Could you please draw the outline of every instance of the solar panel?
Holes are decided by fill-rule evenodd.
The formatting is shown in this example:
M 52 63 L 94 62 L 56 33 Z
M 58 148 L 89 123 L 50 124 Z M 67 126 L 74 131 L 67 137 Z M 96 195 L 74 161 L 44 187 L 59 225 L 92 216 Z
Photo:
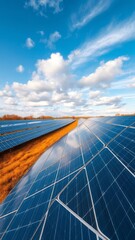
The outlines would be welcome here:
M 63 120 L 41 120 L 43 121 L 39 120 L 26 120 L 24 121 L 18 120 L 18 122 L 16 121 L 2 121 L 2 124 L 0 120 L 0 134 L 2 135 L 6 133 L 11 133 L 15 131 L 18 131 L 27 129 L 31 129 L 43 126 L 47 127 L 58 123 L 61 122 L 61 123 L 63 122 L 64 124 L 65 120 L 65 119 Z
M 14 123 L 10 124 L 11 123 L 1 125 L 0 128 L 0 134 L 2 135 L 6 133 L 11 133 L 11 132 L 23 130 L 32 128 L 37 127 L 41 127 L 39 126 L 47 124 L 48 121 L 37 121 L 39 122 L 35 121 L 31 122 L 30 121 L 28 122 L 15 123 L 13 124 Z
M 54 121 L 52 120 L 45 124 L 38 124 L 38 126 L 34 127 L 30 128 L 32 129 L 24 129 L 23 131 L 15 132 L 10 134 L 2 135 L 0 137 L 0 152 L 4 151 L 11 148 L 19 145 L 26 142 L 36 138 L 44 135 L 51 132 L 61 128 L 73 122 L 73 120 L 69 120 L 70 119 L 66 120 L 58 120 Z M 9 130 L 8 130 L 6 131 L 11 131 Z M 33 126 L 33 124 L 31 125 Z
M 116 118 L 117 126 L 108 122 L 110 117 L 102 118 L 83 120 L 80 121 L 78 127 L 60 140 L 44 153 L 23 178 L 19 182 L 0 206 L 0 235 L 3 240 L 24 240 L 28 239 L 41 240 L 59 240 L 57 239 L 68 240 L 76 239 L 85 240 L 134 240 L 135 232 L 135 184 L 134 175 L 135 137 L 134 128 L 123 126 Z M 126 118 L 122 119 L 126 124 L 134 121 L 134 119 Z

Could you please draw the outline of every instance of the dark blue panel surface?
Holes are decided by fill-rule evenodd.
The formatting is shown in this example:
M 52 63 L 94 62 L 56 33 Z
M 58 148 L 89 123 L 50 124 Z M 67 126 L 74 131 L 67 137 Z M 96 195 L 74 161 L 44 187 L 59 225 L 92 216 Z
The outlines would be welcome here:
M 113 151 L 120 160 L 134 175 L 135 173 L 135 129 L 129 128 L 128 128 L 123 132 L 113 141 L 109 144 L 109 148 Z
M 90 163 L 87 167 L 87 169 L 90 185 L 92 195 L 96 213 L 96 215 L 99 227 L 102 232 L 111 239 L 127 239 L 122 236 L 126 236 L 130 233 L 134 234 L 134 226 L 135 216 L 134 212 L 135 202 L 135 183 L 134 178 L 123 166 L 109 151 L 110 150 L 105 149 L 94 159 Z
M 81 171 L 66 188 L 60 195 L 59 197 L 61 201 L 65 203 L 66 205 L 76 213 L 83 219 L 92 226 L 96 229 L 96 223 L 93 210 L 92 203 L 91 201 L 89 187 L 87 182 L 85 170 Z
M 16 240 L 21 239 L 29 239 L 28 236 L 31 236 L 32 238 L 33 233 L 36 229 L 40 223 L 40 222 L 45 216 L 50 199 L 52 190 L 52 187 L 24 200 L 21 206 L 16 214 L 12 220 L 5 235 L 3 239 L 10 239 L 9 236 L 13 236 L 13 238 L 10 238 Z
M 3 235 L 11 221 L 12 221 L 14 214 L 10 214 L 4 217 L 0 218 L 0 234 Z
M 97 121 L 91 128 L 90 125 L 90 120 L 87 120 L 85 123 L 85 125 L 89 128 L 91 132 L 97 136 L 104 144 L 107 144 L 122 131 L 125 129 L 125 128 L 121 126 L 117 126 L 108 124 L 101 122 Z
M 54 240 L 60 239 L 65 240 L 71 239 L 84 240 L 97 240 L 96 235 L 97 234 L 95 234 L 85 226 L 76 218 L 65 209 L 59 204 L 56 201 L 52 206 L 49 212 L 45 226 L 43 230 L 43 233 L 41 239 Z M 35 238 L 32 239 L 36 240 L 40 238 L 38 237 L 41 235 L 35 235 Z
M 78 134 L 80 138 L 80 142 L 83 154 L 83 156 L 85 163 L 86 163 L 96 155 L 103 147 L 103 143 L 101 143 L 101 142 L 95 135 L 91 133 L 87 127 L 83 125 L 81 125 L 78 130 Z

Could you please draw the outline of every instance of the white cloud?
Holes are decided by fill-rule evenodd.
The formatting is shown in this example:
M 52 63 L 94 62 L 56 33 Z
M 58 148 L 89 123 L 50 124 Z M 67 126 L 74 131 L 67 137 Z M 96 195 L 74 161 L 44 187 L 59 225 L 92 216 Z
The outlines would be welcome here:
M 26 43 L 25 43 L 27 48 L 29 48 L 29 49 L 34 47 L 35 45 L 34 41 L 30 38 L 28 38 L 26 39 Z
M 43 30 L 36 32 L 38 33 L 42 36 L 44 36 L 45 32 Z
M 127 87 L 131 88 L 135 88 L 135 76 L 133 76 L 129 78 L 126 83 L 127 83 L 126 86 Z
M 40 41 L 44 43 L 47 44 L 47 46 L 51 49 L 55 47 L 55 43 L 61 38 L 61 34 L 57 31 L 56 31 L 51 34 L 50 35 L 48 39 L 43 39 Z
M 32 7 L 34 10 L 39 11 L 40 14 L 43 15 L 47 7 L 52 8 L 54 11 L 54 13 L 58 13 L 58 12 L 62 11 L 61 4 L 64 1 L 62 0 L 27 0 L 25 4 L 26 7 Z
M 91 99 L 93 99 L 97 98 L 101 95 L 101 91 L 97 90 L 95 91 L 90 91 L 90 94 L 89 95 Z
M 88 2 L 84 4 L 86 5 L 81 6 L 81 8 L 79 9 L 81 9 L 78 13 L 73 15 L 72 18 L 72 24 L 71 29 L 73 30 L 81 28 L 97 16 L 106 11 L 110 6 L 112 2 L 112 0 L 106 0 L 108 1 L 100 0 L 94 4 L 94 6 L 92 5 L 92 1 L 90 0 L 88 0 Z
M 61 53 L 50 54 L 52 56 L 48 59 L 42 59 L 37 61 L 36 66 L 36 71 L 33 72 L 31 80 L 30 80 L 25 84 L 20 83 L 16 82 L 13 83 L 12 88 L 16 95 L 20 100 L 21 102 L 29 104 L 31 106 L 47 106 L 49 103 L 50 105 L 58 103 L 58 105 L 61 101 L 65 101 L 64 104 L 71 99 L 76 101 L 77 97 L 69 92 L 69 95 L 68 92 L 72 86 L 73 88 L 74 80 L 73 75 L 71 75 L 67 61 L 59 54 Z
M 122 73 L 122 68 L 124 60 L 125 61 L 129 59 L 125 57 L 120 57 L 113 60 L 111 60 L 105 63 L 101 63 L 103 64 L 97 68 L 94 73 L 91 73 L 90 75 L 82 77 L 80 81 L 80 85 L 84 87 L 84 86 L 87 87 L 96 89 L 99 88 L 107 88 L 109 87 L 112 80 L 114 80 L 114 78 L 118 76 Z
M 16 71 L 20 73 L 24 72 L 24 68 L 23 65 L 19 65 L 16 69 Z
M 101 97 L 93 101 L 93 105 L 96 106 L 106 105 L 107 106 L 112 106 L 110 105 L 117 107 L 117 106 L 120 107 L 121 106 L 121 102 L 122 98 L 121 96 L 115 96 L 109 97 L 103 96 L 105 97 Z
M 47 59 L 39 59 L 36 63 L 35 70 L 32 74 L 31 79 L 24 83 L 14 82 L 11 86 L 7 84 L 4 89 L 0 91 L 0 95 L 2 100 L 2 104 L 4 111 L 10 113 L 14 111 L 15 112 L 22 115 L 31 114 L 37 115 L 44 114 L 57 116 L 64 115 L 77 115 L 101 114 L 100 110 L 108 106 L 114 112 L 119 109 L 123 108 L 123 99 L 126 100 L 120 96 L 115 96 L 107 97 L 107 89 L 102 89 L 103 81 L 107 88 L 113 79 L 116 75 L 121 73 L 122 65 L 126 58 L 122 57 L 112 60 L 102 64 L 101 66 L 97 68 L 93 74 L 94 80 L 91 77 L 91 73 L 88 77 L 89 84 L 83 83 L 80 89 L 80 85 L 79 85 L 83 78 L 79 81 L 76 76 L 72 74 L 71 66 L 68 61 L 64 59 L 60 53 L 54 53 Z M 110 77 L 109 84 L 107 78 L 107 77 Z M 91 83 L 90 79 L 95 82 Z M 105 79 L 102 78 L 106 75 Z
M 111 89 L 116 90 L 123 90 L 121 89 L 125 90 L 123 89 L 134 88 L 135 86 L 135 75 L 129 74 L 128 76 L 124 77 L 123 78 L 124 72 L 120 77 L 120 78 L 119 80 L 112 83 Z
M 87 41 L 79 48 L 73 51 L 69 56 L 69 61 L 72 65 L 73 68 L 79 67 L 81 64 L 86 62 L 95 57 L 103 55 L 107 52 L 109 52 L 114 46 L 118 46 L 117 47 L 121 44 L 128 41 L 135 39 L 135 18 L 133 15 L 133 17 L 121 23 L 112 26 L 112 25 L 106 29 L 96 37 Z

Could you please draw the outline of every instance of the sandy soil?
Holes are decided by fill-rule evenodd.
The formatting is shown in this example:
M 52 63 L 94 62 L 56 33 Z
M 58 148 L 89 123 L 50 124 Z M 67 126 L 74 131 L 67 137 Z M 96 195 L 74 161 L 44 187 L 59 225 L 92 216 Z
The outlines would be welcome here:
M 15 148 L 7 152 L 3 153 L 0 154 L 0 202 L 2 202 L 11 190 L 16 184 L 19 180 L 28 170 L 36 161 L 42 153 L 57 141 L 68 133 L 76 127 L 78 123 L 77 119 L 75 122 L 71 124 L 56 131 L 29 142 Z

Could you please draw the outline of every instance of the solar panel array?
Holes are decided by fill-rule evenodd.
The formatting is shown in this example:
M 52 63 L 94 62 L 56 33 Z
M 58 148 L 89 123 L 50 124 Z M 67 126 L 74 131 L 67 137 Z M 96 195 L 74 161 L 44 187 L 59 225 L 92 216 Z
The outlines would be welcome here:
M 105 118 L 89 119 L 85 121 L 80 121 L 77 128 L 59 141 L 46 151 L 29 171 L 19 182 L 0 206 L 0 236 L 2 240 L 25 240 L 29 239 L 40 240 L 109 240 L 135 240 L 135 150 L 135 117 L 113 118 Z
M 63 120 L 54 120 L 34 121 L 29 121 L 31 120 L 25 121 L 19 121 L 21 120 L 15 121 L 2 121 L 0 124 L 0 152 L 2 152 L 11 148 L 19 145 L 26 142 L 56 130 L 69 124 L 73 122 L 73 120 L 71 119 L 65 119 Z

